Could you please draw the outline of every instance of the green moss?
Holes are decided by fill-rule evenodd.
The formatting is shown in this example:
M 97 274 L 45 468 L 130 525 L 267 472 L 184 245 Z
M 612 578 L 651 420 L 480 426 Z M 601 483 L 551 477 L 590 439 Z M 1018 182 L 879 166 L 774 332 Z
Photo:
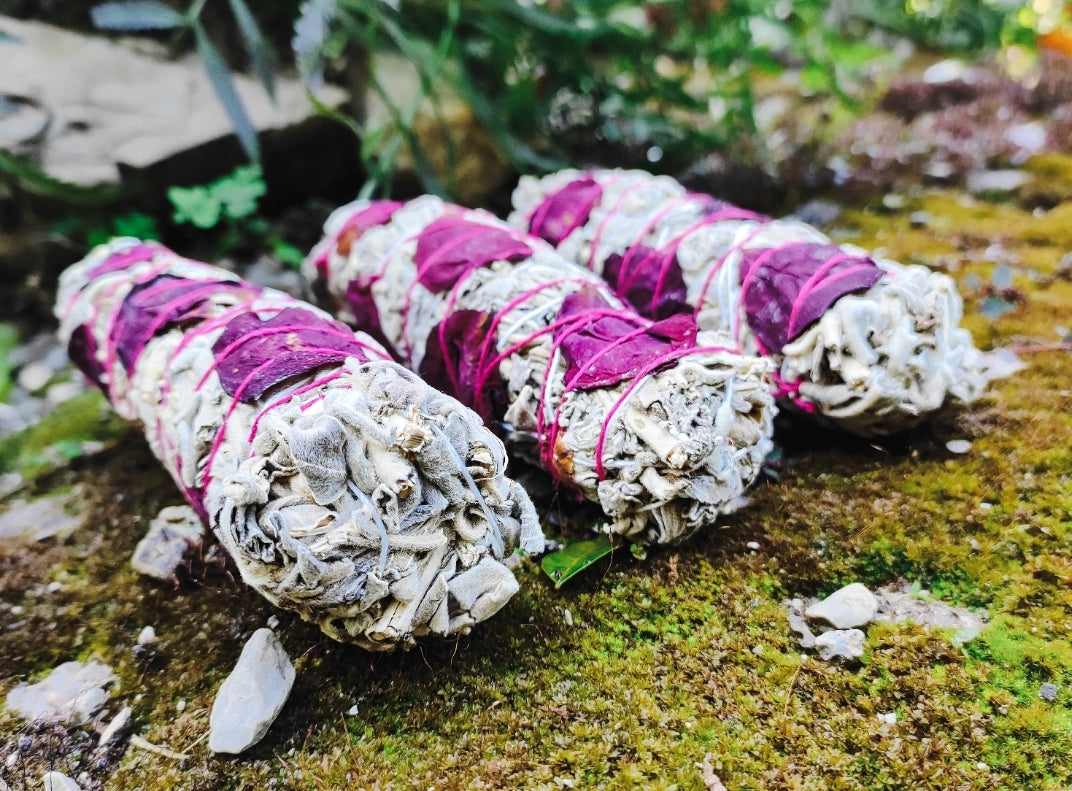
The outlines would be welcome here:
M 427 645 L 402 655 L 374 655 L 333 643 L 285 613 L 278 630 L 299 671 L 291 700 L 263 742 L 238 759 L 211 756 L 203 740 L 214 693 L 235 660 L 245 637 L 274 612 L 208 557 L 183 574 L 184 585 L 163 586 L 136 578 L 126 561 L 145 523 L 179 495 L 140 441 L 128 432 L 93 465 L 65 470 L 47 485 L 87 484 L 87 528 L 67 543 L 50 541 L 9 559 L 0 552 L 0 594 L 23 614 L 0 608 L 0 692 L 67 659 L 95 654 L 116 667 L 121 679 L 117 701 L 134 707 L 134 731 L 150 741 L 192 755 L 185 763 L 132 748 L 95 774 L 110 789 L 341 788 L 510 788 L 701 789 L 704 756 L 729 789 L 1067 789 L 1072 780 L 1072 648 L 1072 410 L 1068 410 L 1072 355 L 1055 349 L 1024 353 L 1027 368 L 966 409 L 955 410 L 905 436 L 871 444 L 804 430 L 785 436 L 785 470 L 754 488 L 749 505 L 684 546 L 651 550 L 645 562 L 618 550 L 558 589 L 531 563 L 519 572 L 523 590 L 500 614 L 457 643 Z M 900 213 L 849 212 L 845 219 L 861 245 L 946 269 L 966 287 L 966 324 L 983 347 L 1053 343 L 1072 303 L 1072 282 L 1050 277 L 1069 244 L 1068 229 L 1048 237 L 1063 207 L 1045 214 L 942 192 L 918 196 Z M 785 598 L 825 594 L 854 579 L 876 586 L 903 577 L 946 602 L 987 609 L 992 621 L 977 639 L 957 648 L 949 632 L 887 623 L 869 627 L 864 661 L 857 669 L 822 663 L 797 645 L 781 604 Z M 989 284 L 997 242 L 1008 254 L 1023 301 L 995 322 L 982 315 L 973 278 Z M 151 657 L 133 655 L 133 639 L 144 624 L 153 624 L 162 640 Z M 944 444 L 960 437 L 972 441 L 970 452 L 954 456 Z M 922 208 L 932 216 L 926 228 L 913 228 L 907 217 Z M 1037 698 L 1044 682 L 1058 685 L 1055 702 Z M 22 724 L 0 713 L 0 732 L 15 733 Z M 36 770 L 49 765 L 44 754 L 18 763 Z
M 83 454 L 82 442 L 90 441 L 110 441 L 130 431 L 130 425 L 117 417 L 99 391 L 90 389 L 59 405 L 40 422 L 0 441 L 0 472 L 19 471 L 27 480 Z

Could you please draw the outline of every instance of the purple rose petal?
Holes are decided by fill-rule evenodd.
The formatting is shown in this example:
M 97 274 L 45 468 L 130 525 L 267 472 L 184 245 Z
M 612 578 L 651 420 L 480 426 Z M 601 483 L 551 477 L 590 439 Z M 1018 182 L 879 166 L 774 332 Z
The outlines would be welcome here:
M 428 338 L 419 373 L 428 384 L 454 397 L 477 412 L 488 426 L 495 426 L 505 411 L 507 401 L 505 389 L 497 364 L 484 370 L 489 360 L 482 358 L 494 339 L 488 335 L 494 332 L 492 314 L 474 310 L 458 310 L 447 316 L 442 325 L 433 330 Z
M 299 308 L 287 308 L 266 320 L 250 313 L 241 314 L 231 320 L 213 345 L 213 353 L 217 355 L 216 368 L 222 387 L 229 396 L 244 402 L 256 401 L 270 388 L 286 380 L 306 374 L 324 365 L 340 363 L 349 356 L 365 361 L 370 359 L 369 351 L 344 324 L 319 317 L 310 311 Z
M 531 256 L 532 249 L 507 229 L 454 217 L 447 216 L 438 219 L 422 231 L 418 239 L 414 260 L 418 268 L 418 282 L 435 294 L 447 291 L 468 272 L 496 261 L 517 261 Z
M 644 245 L 636 245 L 623 255 L 615 253 L 610 255 L 604 263 L 603 277 L 612 287 L 617 295 L 632 306 L 642 315 L 657 320 L 681 313 L 691 313 L 692 309 L 687 301 L 687 289 L 675 253 L 661 253 Z
M 569 183 L 563 188 L 547 197 L 532 214 L 529 223 L 531 233 L 557 246 L 574 230 L 587 222 L 593 208 L 602 196 L 602 188 L 593 178 L 587 177 Z
M 206 303 L 211 295 L 228 289 L 248 293 L 248 289 L 232 281 L 193 281 L 171 275 L 162 275 L 135 285 L 124 299 L 111 331 L 110 338 L 124 367 L 129 371 L 144 347 L 154 335 L 179 322 L 206 317 L 213 311 Z
M 104 261 L 96 266 L 87 273 L 87 278 L 91 280 L 100 275 L 126 268 L 134 264 L 150 260 L 162 252 L 171 252 L 161 244 L 151 241 L 145 241 L 110 256 Z
M 602 312 L 612 308 L 595 289 L 584 288 L 565 298 L 556 320 L 575 317 L 579 320 L 555 332 L 555 339 L 559 344 L 567 364 L 565 380 L 575 389 L 583 390 L 613 386 L 636 376 L 654 360 L 678 350 L 694 346 L 698 328 L 691 314 L 679 314 L 651 325 L 639 333 L 640 325 L 625 314 L 620 318 Z M 675 363 L 669 359 L 665 368 Z
M 884 273 L 870 258 L 847 254 L 834 244 L 801 243 L 773 249 L 745 251 L 740 270 L 743 289 L 743 304 L 750 328 L 768 352 L 776 353 L 818 319 L 842 296 L 871 288 Z
M 386 224 L 403 203 L 394 201 L 375 201 L 365 208 L 351 215 L 336 234 L 334 244 L 315 259 L 314 263 L 321 278 L 326 280 L 328 276 L 328 263 L 332 249 L 344 257 L 349 255 L 352 244 L 371 228 Z
M 106 388 L 103 381 L 104 367 L 97 357 L 97 345 L 92 333 L 86 325 L 80 325 L 72 332 L 68 346 L 68 355 L 72 362 L 99 388 L 107 394 Z

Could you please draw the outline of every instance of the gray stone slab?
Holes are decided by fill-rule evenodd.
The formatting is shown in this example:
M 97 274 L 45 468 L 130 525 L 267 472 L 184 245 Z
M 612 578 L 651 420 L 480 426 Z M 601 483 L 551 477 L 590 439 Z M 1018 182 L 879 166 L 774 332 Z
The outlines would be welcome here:
M 39 125 L 41 112 L 48 116 L 47 128 L 32 153 L 47 172 L 58 179 L 80 184 L 119 183 L 122 168 L 144 169 L 169 157 L 231 134 L 231 124 L 215 95 L 202 63 L 192 54 L 173 61 L 148 53 L 144 39 L 123 40 L 75 33 L 43 23 L 0 17 L 0 28 L 22 40 L 22 44 L 0 40 L 0 94 L 32 106 Z M 274 105 L 256 79 L 236 73 L 236 89 L 258 131 L 282 130 L 314 115 L 300 80 L 278 77 Z M 328 84 L 318 96 L 327 105 L 339 105 L 345 100 L 345 91 Z

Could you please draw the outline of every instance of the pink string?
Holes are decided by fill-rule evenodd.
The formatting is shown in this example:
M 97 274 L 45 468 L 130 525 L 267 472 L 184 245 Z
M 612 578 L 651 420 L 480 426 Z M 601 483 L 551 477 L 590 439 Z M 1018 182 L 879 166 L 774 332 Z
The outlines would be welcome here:
M 594 452 L 595 458 L 595 471 L 599 480 L 605 480 L 605 470 L 602 459 L 604 447 L 612 419 L 620 407 L 624 405 L 633 392 L 646 378 L 650 374 L 662 366 L 688 355 L 721 352 L 737 354 L 736 350 L 720 346 L 708 346 L 677 349 L 653 359 L 639 372 L 607 412 L 602 424 Z
M 214 360 L 212 364 L 204 373 L 194 388 L 200 389 L 212 373 L 216 370 L 226 357 L 249 341 L 259 337 L 264 337 L 295 332 L 299 332 L 306 328 L 301 325 L 284 325 L 276 327 L 264 327 L 250 331 L 230 343 L 218 352 L 214 352 Z M 335 329 L 319 328 L 316 330 L 325 335 L 355 342 L 358 348 L 365 352 L 377 351 L 370 345 L 363 342 L 351 332 L 343 332 Z M 334 349 L 329 347 L 311 346 L 303 346 L 296 351 L 311 352 L 329 352 L 350 355 L 350 351 L 345 349 Z M 367 357 L 362 361 L 367 361 L 372 358 Z
M 621 191 L 614 203 L 601 220 L 596 229 L 591 240 L 587 264 L 587 268 L 593 271 L 597 271 L 596 262 L 596 257 L 602 237 L 607 225 L 614 217 L 630 194 L 639 190 L 644 186 L 640 183 L 635 183 L 627 186 Z M 608 181 L 608 186 L 612 185 L 614 181 Z
M 794 338 L 797 334 L 796 327 L 799 316 L 799 312 L 807 298 L 817 287 L 828 285 L 858 272 L 866 270 L 869 266 L 862 264 L 856 264 L 824 279 L 823 276 L 840 261 L 851 260 L 857 257 L 845 253 L 831 257 L 803 286 L 794 301 L 787 326 L 788 338 Z
M 104 296 L 89 305 L 87 325 L 94 328 L 99 320 L 101 306 L 125 288 L 128 293 L 136 286 L 172 270 L 177 261 L 194 270 L 200 269 L 204 275 L 218 281 L 221 275 L 213 268 L 176 256 L 162 249 L 149 261 L 136 263 L 126 270 L 104 273 L 102 277 L 114 276 L 116 281 L 104 290 Z M 222 419 L 205 460 L 199 491 L 186 490 L 191 497 L 198 493 L 202 500 L 210 480 L 212 467 L 224 440 L 230 420 L 242 397 L 257 377 L 276 362 L 274 358 L 265 361 L 249 372 L 239 385 Z M 229 308 L 216 315 L 203 320 L 185 334 L 168 356 L 168 367 L 192 341 L 224 326 L 238 315 L 248 312 L 280 312 L 294 304 L 265 305 L 258 307 L 255 299 Z M 307 384 L 283 394 L 257 412 L 252 422 L 248 442 L 254 441 L 262 418 L 270 411 L 310 391 L 321 387 L 339 378 L 345 371 L 344 365 Z M 251 332 L 227 346 L 194 386 L 194 392 L 201 390 L 224 356 L 251 338 L 302 329 L 300 325 L 277 328 L 262 328 Z M 219 282 L 186 292 L 160 308 L 161 313 L 149 328 L 150 339 L 172 318 L 166 315 L 175 304 L 219 291 Z M 174 444 L 168 441 L 164 420 L 157 419 L 153 428 L 166 463 L 177 480 L 182 480 L 182 459 L 175 455 Z M 106 355 L 105 370 L 111 386 L 118 357 L 114 344 L 109 343 L 123 303 L 118 299 L 104 329 Z M 349 333 L 329 327 L 319 330 L 329 336 L 355 341 L 360 349 L 381 356 L 377 349 Z M 326 355 L 353 354 L 349 350 L 315 346 L 300 350 Z M 165 379 L 161 386 L 161 409 L 167 405 L 171 394 L 170 380 Z M 151 294 L 174 285 L 170 283 L 150 286 L 144 290 Z M 195 282 L 197 273 L 184 272 L 177 277 Z M 70 311 L 84 289 L 84 285 L 67 304 Z M 323 398 L 321 394 L 300 406 L 305 409 Z M 144 345 L 137 353 L 136 361 L 144 350 Z M 116 394 L 109 385 L 110 395 Z

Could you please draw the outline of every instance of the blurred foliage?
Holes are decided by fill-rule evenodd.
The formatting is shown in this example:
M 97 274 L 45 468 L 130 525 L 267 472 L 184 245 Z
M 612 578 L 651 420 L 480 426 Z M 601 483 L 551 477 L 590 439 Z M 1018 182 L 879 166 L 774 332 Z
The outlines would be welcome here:
M 363 158 L 370 175 L 369 191 L 389 191 L 394 154 L 407 147 L 427 191 L 450 195 L 451 184 L 441 184 L 417 145 L 412 122 L 422 102 L 430 99 L 435 113 L 444 88 L 464 100 L 513 166 L 525 172 L 547 171 L 571 164 L 607 161 L 667 172 L 679 171 L 711 151 L 730 151 L 736 160 L 762 159 L 764 144 L 758 133 L 755 111 L 758 82 L 791 71 L 798 75 L 799 90 L 813 96 L 832 96 L 852 110 L 872 61 L 888 56 L 890 32 L 951 53 L 968 53 L 1033 42 L 1039 15 L 1021 13 L 1023 6 L 995 0 L 910 0 L 906 3 L 739 0 L 636 2 L 593 0 L 505 3 L 487 0 L 305 0 L 292 43 L 298 69 L 314 91 L 325 70 L 382 51 L 401 55 L 417 70 L 421 90 L 415 101 L 404 106 L 393 101 L 371 57 L 367 67 L 368 88 L 387 105 L 391 122 L 382 128 L 363 127 L 363 119 L 349 119 L 361 138 Z

